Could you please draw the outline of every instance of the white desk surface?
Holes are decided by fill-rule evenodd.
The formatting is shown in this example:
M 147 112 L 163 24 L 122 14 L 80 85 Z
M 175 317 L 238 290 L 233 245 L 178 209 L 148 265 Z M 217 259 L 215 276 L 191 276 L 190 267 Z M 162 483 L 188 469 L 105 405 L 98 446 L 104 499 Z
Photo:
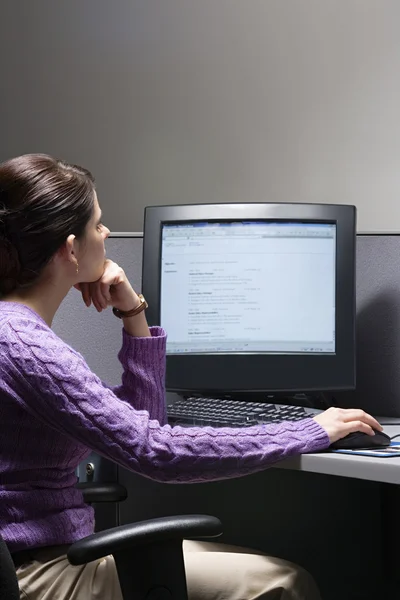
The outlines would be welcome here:
M 312 454 L 305 454 L 298 457 L 289 458 L 274 465 L 275 468 L 280 468 L 347 477 L 355 478 L 393 484 L 400 485 L 400 457 L 380 458 L 361 456 L 356 455 L 352 456 L 343 454 L 329 453 L 316 453 Z M 391 436 L 400 434 L 400 428 L 399 419 L 392 419 L 397 425 L 384 425 L 384 432 Z M 379 422 L 386 423 L 392 422 L 390 418 L 378 418 Z M 400 441 L 399 437 L 396 441 Z

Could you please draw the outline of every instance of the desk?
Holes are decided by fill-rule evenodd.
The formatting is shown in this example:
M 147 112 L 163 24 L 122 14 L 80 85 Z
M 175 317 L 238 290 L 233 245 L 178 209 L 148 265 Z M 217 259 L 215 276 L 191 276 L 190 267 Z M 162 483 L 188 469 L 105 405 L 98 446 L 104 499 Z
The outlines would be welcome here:
M 376 589 L 384 579 L 381 555 L 382 517 L 381 510 L 382 484 L 371 480 L 367 481 L 350 477 L 334 477 L 308 469 L 299 470 L 299 462 L 282 461 L 279 468 L 274 468 L 252 475 L 230 480 L 200 484 L 161 484 L 120 469 L 119 480 L 128 490 L 128 501 L 120 503 L 120 523 L 171 514 L 190 513 L 214 514 L 222 519 L 225 542 L 262 550 L 271 556 L 280 556 L 301 564 L 313 573 L 319 584 L 323 600 L 377 600 Z M 314 457 L 325 460 L 331 457 L 319 455 Z
M 372 588 L 387 580 L 387 570 L 393 568 L 381 554 L 382 542 L 392 551 L 398 531 L 394 512 L 400 504 L 396 498 L 400 482 L 400 458 L 384 459 L 323 453 L 317 453 L 284 460 L 264 472 L 232 480 L 204 484 L 176 485 L 160 484 L 119 469 L 119 480 L 128 490 L 128 501 L 120 504 L 120 523 L 170 514 L 202 512 L 219 516 L 224 524 L 225 541 L 260 549 L 272 555 L 284 557 L 304 565 L 313 573 L 319 582 L 324 600 L 374 600 L 378 597 Z M 385 432 L 392 436 L 400 433 L 400 424 L 385 427 Z M 393 529 L 393 541 L 387 540 Z M 382 515 L 382 505 L 387 515 Z
M 331 453 L 323 453 L 309 454 L 287 459 L 275 465 L 274 468 L 281 468 L 293 470 L 352 478 L 391 484 L 400 485 L 400 457 L 381 458 Z M 384 425 L 384 430 L 390 437 L 400 434 L 400 425 Z M 391 419 L 382 419 L 377 420 L 387 423 Z
M 380 487 L 381 521 L 381 559 L 384 567 L 383 584 L 387 585 L 384 592 L 385 597 L 398 597 L 400 587 L 400 578 L 398 574 L 398 564 L 400 556 L 398 548 L 398 541 L 400 537 L 400 520 L 398 508 L 400 504 L 400 465 L 400 457 L 383 458 L 331 453 L 320 453 L 308 454 L 288 459 L 276 464 L 273 468 L 292 470 L 325 475 L 332 475 L 340 477 L 363 480 L 385 484 Z M 400 434 L 400 428 L 399 419 L 381 418 L 377 420 L 384 424 L 384 432 L 392 437 Z

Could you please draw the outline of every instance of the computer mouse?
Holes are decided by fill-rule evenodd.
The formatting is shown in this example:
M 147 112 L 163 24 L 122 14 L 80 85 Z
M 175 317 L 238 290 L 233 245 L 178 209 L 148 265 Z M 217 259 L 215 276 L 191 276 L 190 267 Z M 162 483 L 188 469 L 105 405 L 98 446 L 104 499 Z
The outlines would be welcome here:
M 361 449 L 382 448 L 390 445 L 390 437 L 385 433 L 374 430 L 376 435 L 372 436 L 362 432 L 354 432 L 333 443 L 330 447 L 336 449 Z

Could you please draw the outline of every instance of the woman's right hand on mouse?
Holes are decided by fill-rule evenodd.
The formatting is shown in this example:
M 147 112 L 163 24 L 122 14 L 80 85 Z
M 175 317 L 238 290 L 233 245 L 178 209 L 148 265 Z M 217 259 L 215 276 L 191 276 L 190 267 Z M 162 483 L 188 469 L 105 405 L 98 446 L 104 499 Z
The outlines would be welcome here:
M 331 444 L 351 433 L 358 432 L 362 432 L 372 436 L 374 433 L 374 429 L 378 431 L 382 431 L 382 426 L 372 416 L 360 409 L 344 409 L 332 407 L 321 413 L 314 417 L 314 418 L 325 431 L 328 434 Z

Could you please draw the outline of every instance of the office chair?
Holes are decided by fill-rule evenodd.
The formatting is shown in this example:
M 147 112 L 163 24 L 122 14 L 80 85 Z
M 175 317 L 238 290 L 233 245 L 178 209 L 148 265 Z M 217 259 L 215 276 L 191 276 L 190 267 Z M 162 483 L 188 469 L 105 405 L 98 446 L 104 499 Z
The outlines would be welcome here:
M 0 537 L 0 600 L 20 600 L 20 595 L 14 564 L 4 540 Z
M 216 537 L 222 534 L 221 522 L 215 517 L 204 515 L 180 515 L 153 519 L 116 527 L 93 534 L 71 545 L 67 554 L 70 564 L 81 565 L 113 553 L 124 600 L 187 600 L 187 593 L 182 546 L 183 539 Z M 0 537 L 0 600 L 20 600 L 15 568 L 11 556 L 4 541 Z M 82 484 L 81 488 L 86 502 L 114 501 L 126 498 L 126 491 L 118 484 Z

